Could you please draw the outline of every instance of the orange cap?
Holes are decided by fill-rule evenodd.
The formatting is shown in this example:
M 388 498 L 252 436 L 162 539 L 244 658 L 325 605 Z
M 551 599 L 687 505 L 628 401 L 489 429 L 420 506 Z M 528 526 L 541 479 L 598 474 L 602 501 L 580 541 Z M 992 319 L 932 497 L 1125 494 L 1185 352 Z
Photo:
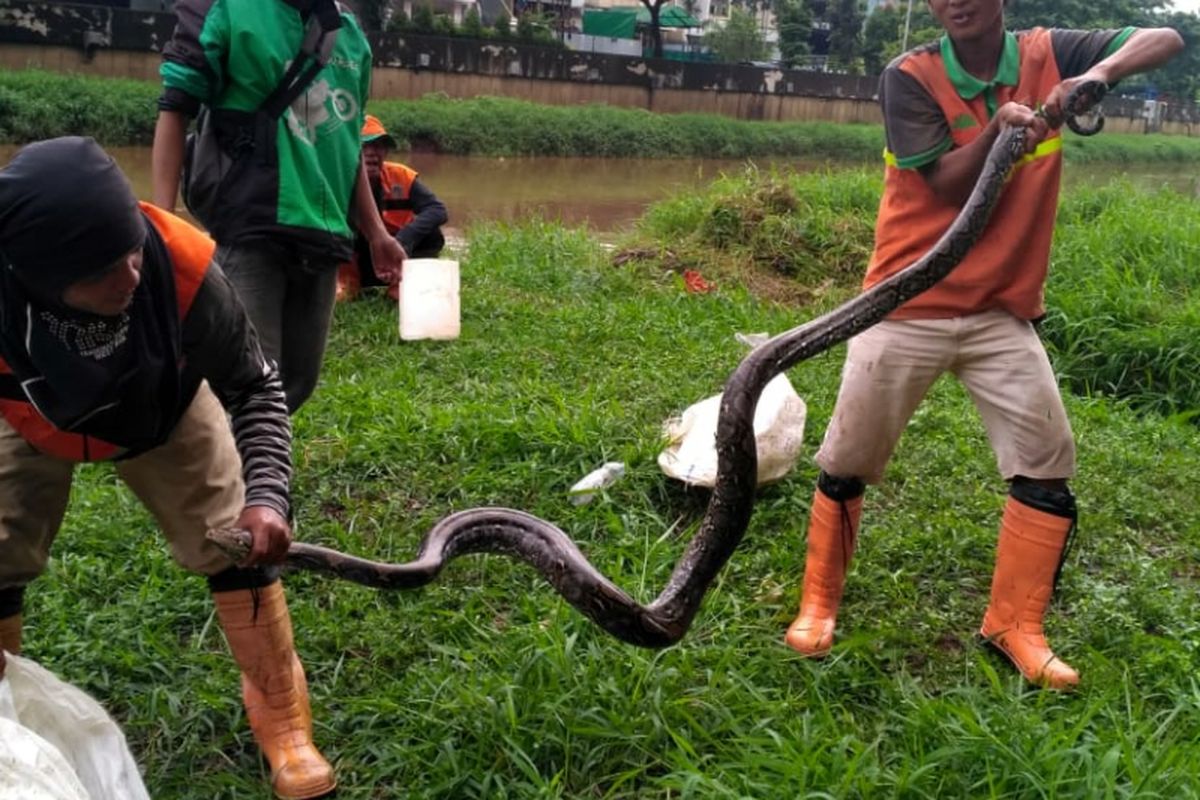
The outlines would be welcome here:
M 361 141 L 365 143 L 383 139 L 389 147 L 395 147 L 395 140 L 389 134 L 378 118 L 372 115 L 366 115 L 361 133 Z

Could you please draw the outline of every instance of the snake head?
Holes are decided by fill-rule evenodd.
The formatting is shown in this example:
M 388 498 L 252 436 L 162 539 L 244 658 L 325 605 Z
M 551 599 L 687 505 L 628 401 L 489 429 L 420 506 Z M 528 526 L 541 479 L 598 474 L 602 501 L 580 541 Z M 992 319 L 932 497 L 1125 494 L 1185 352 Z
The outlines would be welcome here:
M 248 531 L 238 528 L 218 528 L 209 530 L 206 534 L 206 538 L 213 543 L 228 557 L 236 564 L 242 564 L 250 554 L 252 538 Z
M 1102 81 L 1090 80 L 1081 83 L 1074 87 L 1064 101 L 1065 122 L 1072 131 L 1080 135 L 1089 136 L 1100 132 L 1104 125 L 1103 111 L 1099 104 L 1108 91 L 1108 85 Z M 1089 115 L 1092 119 L 1091 124 L 1085 124 L 1077 118 L 1082 115 Z

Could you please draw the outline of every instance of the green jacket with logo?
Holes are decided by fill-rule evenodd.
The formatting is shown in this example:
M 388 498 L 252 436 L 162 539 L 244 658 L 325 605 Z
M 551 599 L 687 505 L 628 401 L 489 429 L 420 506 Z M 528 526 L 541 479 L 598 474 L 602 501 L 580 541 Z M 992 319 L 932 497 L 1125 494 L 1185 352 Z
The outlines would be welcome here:
M 307 251 L 344 260 L 352 253 L 353 233 L 349 225 L 349 212 L 360 163 L 360 132 L 370 81 L 372 52 L 354 16 L 339 5 L 341 24 L 330 60 L 275 124 L 273 169 L 233 176 L 220 190 L 227 222 L 212 233 L 223 245 L 246 239 L 286 237 Z M 176 0 L 178 22 L 172 39 L 166 46 L 160 72 L 165 86 L 159 108 L 195 114 L 201 104 L 216 112 L 254 112 L 273 91 L 300 49 L 312 0 Z

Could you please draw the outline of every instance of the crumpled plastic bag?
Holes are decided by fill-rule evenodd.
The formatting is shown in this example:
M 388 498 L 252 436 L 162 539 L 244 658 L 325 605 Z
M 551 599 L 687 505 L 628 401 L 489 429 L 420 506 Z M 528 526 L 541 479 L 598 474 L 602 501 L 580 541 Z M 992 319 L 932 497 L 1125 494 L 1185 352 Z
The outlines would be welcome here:
M 61 753 L 38 735 L 13 720 L 0 717 L 0 797 L 27 800 L 90 800 L 88 794 Z
M 757 451 L 757 485 L 763 485 L 780 479 L 794 467 L 802 446 L 807 410 L 805 402 L 797 394 L 785 374 L 780 374 L 770 381 L 764 389 L 757 405 L 753 424 Z M 668 419 L 663 427 L 668 446 L 659 454 L 658 463 L 663 472 L 690 485 L 712 488 L 716 483 L 717 469 L 716 434 L 721 398 L 719 394 L 698 402 L 686 409 L 681 416 Z M 766 334 L 737 335 L 738 340 L 756 347 L 768 338 Z
M 150 800 L 121 728 L 93 698 L 29 659 L 6 653 L 7 666 L 4 679 L 0 680 L 0 797 L 33 800 Z

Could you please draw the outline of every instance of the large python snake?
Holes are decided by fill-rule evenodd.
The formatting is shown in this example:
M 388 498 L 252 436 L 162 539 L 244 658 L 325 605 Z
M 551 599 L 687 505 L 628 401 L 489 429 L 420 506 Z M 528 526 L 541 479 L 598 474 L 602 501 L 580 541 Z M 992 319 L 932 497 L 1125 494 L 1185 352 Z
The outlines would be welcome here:
M 688 629 L 710 584 L 741 542 L 753 511 L 757 466 L 753 421 L 755 406 L 765 385 L 779 373 L 869 328 L 911 298 L 932 287 L 957 266 L 983 232 L 1012 166 L 1026 153 L 1026 128 L 1005 128 L 991 147 L 979 178 L 960 214 L 931 250 L 919 260 L 827 314 L 774 337 L 744 358 L 724 387 L 717 432 L 718 475 L 703 521 L 659 596 L 646 606 L 638 603 L 591 565 L 573 541 L 557 526 L 525 512 L 504 508 L 475 508 L 446 516 L 425 535 L 415 560 L 404 564 L 382 564 L 313 545 L 293 542 L 284 561 L 285 568 L 317 571 L 372 587 L 397 590 L 418 587 L 433 581 L 447 562 L 468 552 L 503 554 L 529 563 L 573 606 L 610 634 L 633 645 L 658 648 L 677 643 Z M 239 562 L 249 553 L 250 535 L 240 529 L 211 530 L 208 537 Z M 1077 103 L 1096 103 L 1107 88 L 1103 83 L 1082 83 L 1065 103 L 1067 113 L 1073 116 Z

